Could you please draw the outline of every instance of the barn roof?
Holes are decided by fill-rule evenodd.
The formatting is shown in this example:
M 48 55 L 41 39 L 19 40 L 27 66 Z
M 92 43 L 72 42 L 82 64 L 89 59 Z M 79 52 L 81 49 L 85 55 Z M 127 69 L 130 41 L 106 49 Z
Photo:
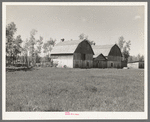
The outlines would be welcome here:
M 111 44 L 109 45 L 92 45 L 93 50 L 95 55 L 93 57 L 95 58 L 102 53 L 104 56 L 108 56 L 109 53 L 111 49 L 114 45 L 115 44 Z
M 67 41 L 61 42 L 55 45 L 55 46 L 51 52 L 51 54 L 73 54 L 80 42 L 84 41 L 82 40 L 70 40 L 72 41 Z

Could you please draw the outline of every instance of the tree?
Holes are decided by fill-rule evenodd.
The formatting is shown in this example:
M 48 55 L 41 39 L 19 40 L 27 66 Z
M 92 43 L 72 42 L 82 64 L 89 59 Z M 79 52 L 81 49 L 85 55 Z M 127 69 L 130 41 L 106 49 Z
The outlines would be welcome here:
M 22 40 L 20 35 L 19 35 L 15 38 L 14 39 L 14 35 L 17 30 L 16 26 L 14 22 L 12 22 L 6 26 L 6 61 L 9 63 L 13 62 L 13 64 L 17 57 L 18 52 L 19 53 L 20 53 L 22 48 L 21 47 Z
M 129 62 L 140 61 L 144 61 L 144 55 L 137 54 L 139 55 L 135 56 L 129 56 L 128 61 Z
M 144 55 L 142 55 L 138 54 L 137 57 L 138 61 L 144 61 Z
M 40 63 L 40 55 L 42 47 L 43 41 L 43 37 L 39 36 L 41 37 L 37 40 L 35 45 L 36 45 L 35 53 L 36 63 Z
M 21 54 L 22 49 L 21 44 L 23 42 L 21 38 L 21 35 L 18 35 L 14 41 L 13 48 L 14 49 L 13 52 L 15 59 L 15 60 L 19 57 L 17 56 L 20 52 Z
M 88 36 L 83 33 L 82 33 L 78 36 L 80 37 L 78 38 L 83 40 L 84 39 L 88 39 Z
M 94 41 L 88 40 L 88 36 L 83 33 L 82 32 L 79 36 L 79 39 L 84 40 L 82 39 L 87 39 L 87 41 L 88 41 L 90 45 L 95 45 L 96 43 Z
M 28 40 L 27 38 L 24 46 L 24 50 L 26 51 L 26 55 L 28 55 L 28 58 L 31 58 L 29 59 L 33 65 L 35 65 L 36 61 L 36 56 L 35 52 L 36 54 L 35 46 L 37 42 L 37 40 L 35 38 L 35 33 L 36 35 L 37 31 L 38 30 L 32 29 L 30 33 L 30 37 Z
M 15 26 L 14 22 L 12 22 L 6 26 L 6 60 L 9 64 L 10 63 L 13 61 L 13 49 L 14 35 L 17 30 L 16 25 Z
M 133 56 L 129 56 L 128 61 L 129 62 L 133 62 Z
M 48 53 L 47 54 L 50 58 L 50 53 L 56 42 L 56 38 L 54 41 L 51 37 L 50 40 L 49 39 L 46 43 L 45 42 L 43 46 L 44 52 L 44 53 Z
M 130 52 L 131 41 L 130 40 L 127 42 L 125 41 L 123 36 L 121 36 L 120 38 L 119 36 L 118 45 L 122 53 L 123 57 L 123 59 L 127 62 L 130 55 L 129 51 Z
M 123 36 L 121 36 L 122 37 L 119 37 L 118 45 L 120 48 L 122 52 L 123 50 L 123 49 L 125 41 Z

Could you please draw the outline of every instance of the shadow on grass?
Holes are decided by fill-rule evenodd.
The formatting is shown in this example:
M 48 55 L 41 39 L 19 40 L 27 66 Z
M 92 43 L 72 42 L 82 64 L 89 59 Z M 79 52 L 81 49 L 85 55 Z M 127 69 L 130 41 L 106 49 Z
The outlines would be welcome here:
M 52 109 L 48 109 L 50 110 L 45 110 L 45 112 L 62 112 L 64 110 Z
M 6 72 L 10 72 L 21 71 L 26 71 L 24 72 L 28 71 L 39 70 L 33 67 L 28 67 L 30 68 L 26 67 L 12 67 L 14 68 L 8 67 L 10 68 L 6 68 Z

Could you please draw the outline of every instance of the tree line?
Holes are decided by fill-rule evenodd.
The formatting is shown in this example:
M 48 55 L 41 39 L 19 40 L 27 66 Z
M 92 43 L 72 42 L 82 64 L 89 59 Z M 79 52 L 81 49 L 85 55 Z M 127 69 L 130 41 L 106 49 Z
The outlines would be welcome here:
M 33 28 L 30 32 L 30 37 L 25 40 L 25 41 L 22 40 L 21 35 L 17 35 L 15 38 L 14 36 L 17 30 L 16 24 L 13 22 L 12 22 L 6 26 L 6 64 L 11 65 L 11 64 L 14 65 L 21 56 L 23 61 L 26 65 L 27 62 L 33 64 L 31 65 L 36 65 L 34 64 L 42 62 L 46 61 L 48 62 L 51 60 L 50 55 L 51 50 L 52 50 L 55 45 L 57 40 L 52 38 L 51 38 L 44 43 L 43 42 L 43 37 L 41 36 L 37 39 L 36 40 L 35 36 L 38 31 L 34 29 Z M 125 41 L 124 37 L 122 35 L 118 40 L 118 45 L 120 48 L 123 56 L 123 60 L 127 62 L 138 61 L 144 61 L 144 56 L 139 54 L 136 56 L 132 56 L 130 55 L 130 51 L 131 41 Z M 88 39 L 88 36 L 83 33 L 82 32 L 79 36 L 79 39 L 87 39 L 91 45 L 96 45 L 96 43 L 92 40 Z M 41 56 L 42 51 L 45 55 L 44 59 L 43 57 L 42 59 Z M 24 45 L 22 47 L 23 41 L 24 43 Z M 61 40 L 64 41 L 64 39 Z
M 56 39 L 54 39 L 50 38 L 47 42 L 43 43 L 43 38 L 41 35 L 38 40 L 37 38 L 36 40 L 35 36 L 38 31 L 34 29 L 33 28 L 30 32 L 30 35 L 29 40 L 27 37 L 26 41 L 24 41 L 22 40 L 21 35 L 19 35 L 15 38 L 14 36 L 17 30 L 16 24 L 13 22 L 12 22 L 6 26 L 6 64 L 10 65 L 14 65 L 21 56 L 23 61 L 26 65 L 27 62 L 33 65 L 35 65 L 35 63 L 40 63 L 42 61 L 50 61 L 50 53 L 56 42 Z M 41 55 L 42 50 L 44 54 L 45 52 L 45 57 L 43 58 L 41 58 L 40 53 Z M 23 41 L 24 43 L 24 45 L 22 47 Z
M 130 40 L 128 41 L 125 40 L 123 36 L 122 36 L 120 37 L 119 37 L 118 41 L 118 45 L 120 48 L 123 56 L 123 60 L 127 62 L 142 61 L 144 61 L 144 55 L 137 54 L 139 55 L 135 56 L 130 55 L 130 51 L 131 41 Z

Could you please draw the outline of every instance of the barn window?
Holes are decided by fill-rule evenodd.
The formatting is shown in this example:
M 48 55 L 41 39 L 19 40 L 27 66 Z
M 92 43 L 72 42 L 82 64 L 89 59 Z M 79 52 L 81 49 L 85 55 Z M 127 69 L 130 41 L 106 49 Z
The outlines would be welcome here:
M 85 60 L 85 56 L 87 56 L 85 54 L 81 54 L 81 60 Z

